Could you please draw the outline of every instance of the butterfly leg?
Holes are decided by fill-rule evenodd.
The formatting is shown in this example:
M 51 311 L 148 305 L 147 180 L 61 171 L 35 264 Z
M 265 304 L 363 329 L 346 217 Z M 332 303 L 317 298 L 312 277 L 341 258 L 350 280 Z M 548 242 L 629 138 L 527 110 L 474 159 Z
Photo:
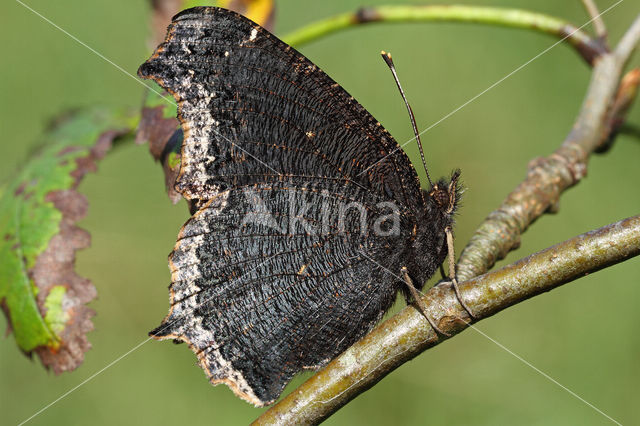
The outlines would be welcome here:
M 411 294 L 419 309 L 423 315 L 427 320 L 433 329 L 439 334 L 449 337 L 451 335 L 445 332 L 438 327 L 432 319 L 428 315 L 426 306 L 424 302 L 420 296 L 421 296 L 420 292 L 416 289 L 409 275 L 406 267 L 402 267 L 401 272 L 404 280 Z
M 444 270 L 443 264 L 440 264 L 439 268 L 442 280 L 447 280 L 447 276 Z
M 455 263 L 454 244 L 452 231 L 450 227 L 446 227 L 445 232 L 447 241 L 448 253 L 449 276 L 457 298 L 462 306 L 472 319 L 475 319 L 476 317 L 471 310 L 466 304 L 462 298 L 459 289 L 455 272 Z

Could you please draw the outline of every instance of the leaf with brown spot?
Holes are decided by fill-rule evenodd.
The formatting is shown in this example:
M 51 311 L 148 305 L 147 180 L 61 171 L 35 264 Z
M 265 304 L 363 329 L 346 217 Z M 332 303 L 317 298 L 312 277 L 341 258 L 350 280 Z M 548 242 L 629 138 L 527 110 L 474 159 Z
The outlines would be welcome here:
M 9 331 L 13 333 L 19 348 L 27 354 L 38 353 L 45 367 L 52 368 L 57 373 L 74 369 L 82 363 L 84 354 L 90 347 L 85 334 L 93 328 L 90 319 L 95 313 L 85 305 L 97 295 L 90 281 L 75 274 L 74 267 L 76 250 L 88 247 L 90 243 L 90 234 L 74 224 L 86 214 L 88 204 L 86 198 L 75 190 L 86 173 L 96 171 L 96 161 L 102 158 L 111 147 L 114 140 L 130 135 L 135 124 L 124 114 L 94 109 L 89 111 L 79 112 L 67 118 L 44 136 L 41 150 L 26 163 L 5 186 L 0 197 L 0 259 L 0 303 L 9 323 Z

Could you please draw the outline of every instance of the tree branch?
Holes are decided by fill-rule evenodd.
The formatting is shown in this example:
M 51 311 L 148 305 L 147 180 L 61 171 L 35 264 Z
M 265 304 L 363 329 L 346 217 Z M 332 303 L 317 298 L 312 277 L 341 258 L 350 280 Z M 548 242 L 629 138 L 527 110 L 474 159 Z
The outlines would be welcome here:
M 591 18 L 595 31 L 596 35 L 605 43 L 607 36 L 607 30 L 603 20 L 596 4 L 594 0 L 582 0 L 583 5 Z
M 617 57 L 620 62 L 624 65 L 630 58 L 636 49 L 640 40 L 640 15 L 638 15 L 633 23 L 629 29 L 624 35 L 620 41 L 614 53 Z
M 328 366 L 299 387 L 256 420 L 253 424 L 317 424 L 328 417 L 357 396 L 374 385 L 393 370 L 428 349 L 447 339 L 437 335 L 421 313 L 412 306 L 408 306 L 399 313 L 381 324 L 368 335 L 331 362 Z M 460 289 L 478 320 L 486 318 L 510 306 L 601 269 L 623 261 L 640 254 L 640 216 L 635 216 L 576 237 L 520 260 L 513 264 L 461 284 Z M 424 297 L 430 317 L 438 320 L 437 326 L 453 336 L 469 326 L 469 317 L 458 301 L 452 288 L 446 285 L 440 285 L 430 289 Z
M 586 33 L 567 21 L 547 15 L 524 10 L 501 8 L 454 5 L 431 5 L 427 6 L 383 6 L 362 8 L 355 12 L 351 12 L 338 15 L 312 23 L 283 37 L 284 42 L 297 47 L 329 34 L 362 24 L 377 22 L 461 22 L 495 25 L 532 30 L 548 34 L 561 39 L 566 39 L 588 63 L 593 64 L 596 58 L 607 51 L 605 44 L 599 39 L 593 39 Z
M 609 136 L 604 138 L 602 143 L 596 148 L 595 153 L 601 153 L 605 152 L 610 148 L 619 132 L 623 130 L 628 112 L 632 106 L 637 96 L 638 88 L 640 85 L 640 68 L 634 68 L 623 77 L 619 86 L 617 95 L 610 110 L 608 120 L 607 118 L 608 127 L 605 133 Z
M 460 256 L 457 274 L 459 281 L 464 281 L 487 271 L 500 259 L 504 258 L 508 252 L 519 246 L 520 236 L 535 220 L 547 211 L 556 211 L 560 196 L 565 190 L 579 182 L 586 174 L 589 155 L 597 149 L 608 136 L 608 132 L 612 130 L 609 111 L 616 98 L 622 71 L 640 37 L 640 16 L 635 21 L 614 52 L 602 55 L 595 64 L 589 88 L 578 117 L 570 133 L 560 147 L 551 156 L 535 159 L 530 163 L 526 179 L 507 197 L 499 208 L 490 213 L 474 234 Z

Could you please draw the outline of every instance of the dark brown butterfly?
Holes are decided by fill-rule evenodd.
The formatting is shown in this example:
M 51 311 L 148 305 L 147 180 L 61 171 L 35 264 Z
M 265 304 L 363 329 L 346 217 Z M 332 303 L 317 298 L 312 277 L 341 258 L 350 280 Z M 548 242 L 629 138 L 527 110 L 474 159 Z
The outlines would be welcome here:
M 151 78 L 171 93 L 179 103 L 179 117 L 184 133 L 181 171 L 175 188 L 194 206 L 195 213 L 182 229 L 169 261 L 172 273 L 170 312 L 161 325 L 149 334 L 159 339 L 176 339 L 188 343 L 213 384 L 225 383 L 239 396 L 258 406 L 275 401 L 291 378 L 302 369 L 319 369 L 365 335 L 392 305 L 399 290 L 410 296 L 402 276 L 404 270 L 420 289 L 448 254 L 445 229 L 451 229 L 459 195 L 457 172 L 422 191 L 412 163 L 389 133 L 348 93 L 308 59 L 257 24 L 236 13 L 221 8 L 201 7 L 184 11 L 174 17 L 165 40 L 137 73 L 143 78 Z

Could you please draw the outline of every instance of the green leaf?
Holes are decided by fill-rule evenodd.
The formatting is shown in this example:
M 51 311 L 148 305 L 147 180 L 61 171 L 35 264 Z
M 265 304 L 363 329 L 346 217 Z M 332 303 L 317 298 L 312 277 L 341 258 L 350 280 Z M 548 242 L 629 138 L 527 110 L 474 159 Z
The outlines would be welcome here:
M 77 113 L 65 119 L 43 137 L 41 150 L 16 173 L 12 180 L 4 185 L 0 194 L 0 301 L 18 345 L 26 353 L 37 352 L 45 365 L 59 372 L 74 369 L 82 362 L 84 353 L 90 346 L 84 334 L 92 328 L 90 318 L 94 313 L 84 305 L 95 297 L 95 289 L 89 281 L 76 275 L 73 269 L 76 250 L 87 247 L 91 241 L 88 233 L 73 224 L 85 215 L 87 207 L 86 198 L 74 190 L 86 173 L 95 170 L 95 162 L 106 154 L 114 139 L 131 133 L 135 123 L 126 114 L 94 109 Z

